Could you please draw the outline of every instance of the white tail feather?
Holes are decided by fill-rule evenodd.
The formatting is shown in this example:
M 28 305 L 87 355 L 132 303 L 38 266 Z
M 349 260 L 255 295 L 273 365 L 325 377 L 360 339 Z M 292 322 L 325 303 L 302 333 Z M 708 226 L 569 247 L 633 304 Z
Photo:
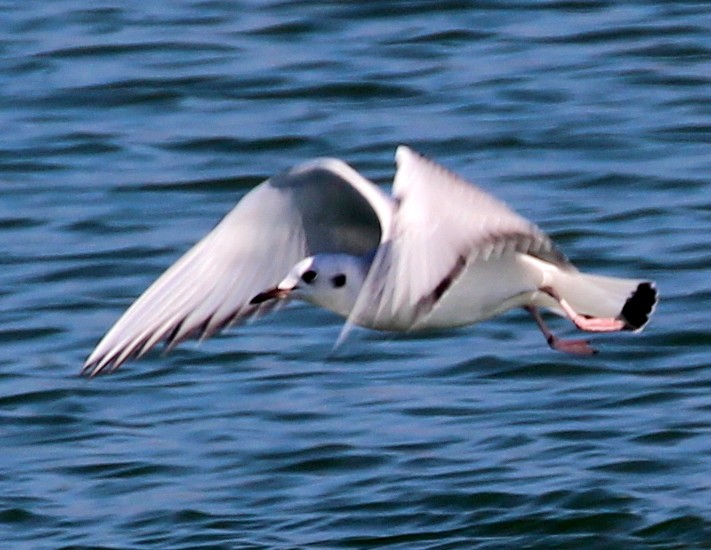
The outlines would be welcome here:
M 598 318 L 617 318 L 627 321 L 627 330 L 641 330 L 647 322 L 656 305 L 657 293 L 652 283 L 645 281 L 586 274 L 574 271 L 558 270 L 550 275 L 550 286 L 578 313 L 586 316 Z M 542 305 L 562 314 L 557 303 L 551 299 Z
M 626 302 L 634 293 L 642 281 L 638 280 L 617 278 L 573 272 L 560 271 L 552 285 L 562 298 L 566 300 L 575 311 L 581 314 L 593 317 L 608 317 L 613 318 L 619 316 Z

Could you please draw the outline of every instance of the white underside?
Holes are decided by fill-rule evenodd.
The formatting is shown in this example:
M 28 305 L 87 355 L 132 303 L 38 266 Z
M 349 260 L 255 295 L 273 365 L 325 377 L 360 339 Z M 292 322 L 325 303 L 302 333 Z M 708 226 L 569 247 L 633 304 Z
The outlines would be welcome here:
M 539 290 L 543 287 L 551 287 L 580 314 L 595 317 L 617 317 L 629 296 L 633 293 L 640 281 L 584 274 L 572 268 L 566 269 L 522 253 L 513 253 L 485 261 L 476 261 L 466 269 L 442 297 L 431 312 L 412 326 L 411 330 L 453 327 L 467 325 L 491 318 L 514 308 L 531 305 L 547 309 L 559 315 L 565 315 L 557 302 L 547 294 Z M 401 330 L 400 326 L 377 326 L 384 330 Z
M 484 262 L 476 262 L 465 270 L 444 295 L 430 314 L 415 325 L 413 329 L 439 328 L 466 325 L 496 316 L 510 309 L 523 306 L 532 302 L 538 290 L 546 281 L 545 271 L 538 266 L 527 261 L 531 257 L 516 253 Z

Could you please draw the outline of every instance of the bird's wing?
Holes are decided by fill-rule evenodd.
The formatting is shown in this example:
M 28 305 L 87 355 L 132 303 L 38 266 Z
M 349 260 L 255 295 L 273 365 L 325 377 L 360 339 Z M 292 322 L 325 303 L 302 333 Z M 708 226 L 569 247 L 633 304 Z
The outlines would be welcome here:
M 393 187 L 395 206 L 391 229 L 378 251 L 349 320 L 349 324 L 363 324 L 385 329 L 408 330 L 427 317 L 458 277 L 471 265 L 515 250 L 533 255 L 560 266 L 574 269 L 542 231 L 492 196 L 404 146 L 400 146 L 396 153 L 397 171 Z
M 274 307 L 274 302 L 251 306 L 250 301 L 256 294 L 279 283 L 293 265 L 309 255 L 326 252 L 340 252 L 361 255 L 375 250 L 389 225 L 392 209 L 391 198 L 343 162 L 333 159 L 322 159 L 301 166 L 267 180 L 249 192 L 217 226 L 164 273 L 134 302 L 103 338 L 86 361 L 83 371 L 92 375 L 117 368 L 127 359 L 141 355 L 164 339 L 170 347 L 191 336 L 208 337 L 230 324 L 268 311 Z

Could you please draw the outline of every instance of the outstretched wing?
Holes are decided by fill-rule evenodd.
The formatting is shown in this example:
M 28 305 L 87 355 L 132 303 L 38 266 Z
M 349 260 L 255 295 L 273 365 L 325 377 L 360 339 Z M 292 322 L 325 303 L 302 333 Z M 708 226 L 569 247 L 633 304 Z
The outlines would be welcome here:
M 442 297 L 462 273 L 475 262 L 482 261 L 516 250 L 536 256 L 561 266 L 573 268 L 545 234 L 533 224 L 514 212 L 499 200 L 404 146 L 400 146 L 396 152 L 397 170 L 393 190 L 396 206 L 389 235 L 379 249 L 349 320 L 349 324 L 362 324 L 390 330 L 409 330 L 428 316 Z
M 390 197 L 343 162 L 333 159 L 323 159 L 306 164 L 264 182 L 249 192 L 219 224 L 154 282 L 121 317 L 99 343 L 85 363 L 84 372 L 93 375 L 118 368 L 126 359 L 142 355 L 164 339 L 170 347 L 191 336 L 208 337 L 225 327 L 246 318 L 265 313 L 274 307 L 274 303 L 251 305 L 250 300 L 258 293 L 277 284 L 298 261 L 310 255 L 325 252 L 339 252 L 360 255 L 370 252 L 380 243 L 384 227 L 389 227 L 392 207 Z

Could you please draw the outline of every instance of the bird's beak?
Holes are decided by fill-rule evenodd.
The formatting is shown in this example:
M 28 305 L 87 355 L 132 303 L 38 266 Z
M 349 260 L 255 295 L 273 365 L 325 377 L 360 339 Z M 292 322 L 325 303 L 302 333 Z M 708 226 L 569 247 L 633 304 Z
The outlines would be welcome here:
M 251 299 L 250 304 L 253 305 L 257 305 L 272 299 L 283 299 L 289 296 L 289 294 L 297 287 L 287 288 L 281 288 L 278 286 L 265 291 L 258 294 Z

